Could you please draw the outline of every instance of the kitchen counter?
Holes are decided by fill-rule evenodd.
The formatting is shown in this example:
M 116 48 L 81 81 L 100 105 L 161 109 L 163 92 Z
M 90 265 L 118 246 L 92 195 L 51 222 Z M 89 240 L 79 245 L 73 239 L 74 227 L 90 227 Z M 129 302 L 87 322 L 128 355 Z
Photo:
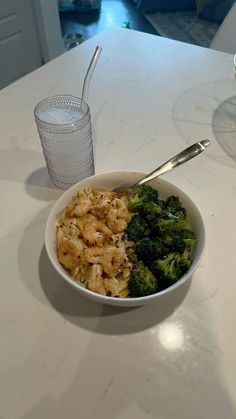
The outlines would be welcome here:
M 0 311 L 1 344 L 0 349 L 0 419 L 7 419 L 101 419 L 234 419 L 236 415 L 236 341 L 234 330 L 236 315 L 235 297 L 236 293 L 235 223 L 236 205 L 236 85 L 233 72 L 233 59 L 231 55 L 129 30 L 114 28 L 102 33 L 61 56 L 0 92 L 1 119 L 0 124 L 0 247 Z M 203 215 L 207 237 L 205 253 L 201 264 L 189 283 L 154 304 L 138 308 L 125 309 L 100 305 L 81 296 L 63 282 L 50 264 L 44 248 L 44 233 L 46 220 L 53 203 L 63 192 L 52 185 L 49 180 L 33 116 L 33 109 L 40 100 L 50 95 L 64 93 L 80 96 L 84 74 L 96 45 L 103 46 L 103 51 L 91 81 L 89 99 L 92 117 L 96 172 L 123 169 L 150 171 L 192 143 L 206 138 L 211 140 L 211 146 L 197 158 L 164 176 L 179 187 L 191 197 Z

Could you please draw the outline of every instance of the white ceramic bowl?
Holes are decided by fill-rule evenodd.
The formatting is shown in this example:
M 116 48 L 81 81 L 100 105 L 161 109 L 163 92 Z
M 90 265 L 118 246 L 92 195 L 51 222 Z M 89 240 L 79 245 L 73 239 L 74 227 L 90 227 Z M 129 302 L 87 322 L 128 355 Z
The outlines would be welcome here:
M 144 305 L 162 297 L 163 295 L 171 292 L 184 283 L 188 281 L 200 262 L 204 247 L 205 241 L 205 233 L 204 224 L 200 213 L 196 206 L 188 196 L 181 190 L 169 182 L 161 178 L 157 178 L 148 184 L 158 190 L 161 198 L 166 198 L 171 195 L 175 195 L 179 197 L 185 208 L 193 230 L 196 233 L 197 241 L 193 256 L 193 261 L 190 268 L 176 283 L 164 290 L 148 296 L 136 298 L 118 298 L 100 295 L 85 288 L 77 282 L 75 282 L 57 260 L 56 249 L 56 221 L 61 215 L 64 208 L 76 195 L 78 191 L 83 189 L 88 185 L 95 187 L 103 187 L 109 189 L 125 184 L 129 185 L 141 179 L 146 174 L 141 172 L 127 171 L 114 171 L 95 175 L 81 181 L 65 191 L 55 204 L 50 212 L 46 226 L 45 239 L 45 244 L 47 253 L 52 264 L 56 270 L 67 283 L 71 285 L 74 289 L 90 299 L 106 304 L 117 306 L 133 306 Z

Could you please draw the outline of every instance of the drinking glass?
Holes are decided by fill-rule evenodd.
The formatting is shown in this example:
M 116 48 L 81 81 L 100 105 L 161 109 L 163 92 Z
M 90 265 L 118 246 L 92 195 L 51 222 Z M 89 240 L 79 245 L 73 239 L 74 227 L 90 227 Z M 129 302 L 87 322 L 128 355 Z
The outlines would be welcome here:
M 92 135 L 91 118 L 89 106 L 84 100 L 75 96 L 67 95 L 56 95 L 43 100 L 36 106 L 34 111 L 35 119 L 43 151 L 50 179 L 56 186 L 64 189 L 69 187 L 83 179 L 94 174 L 94 164 Z

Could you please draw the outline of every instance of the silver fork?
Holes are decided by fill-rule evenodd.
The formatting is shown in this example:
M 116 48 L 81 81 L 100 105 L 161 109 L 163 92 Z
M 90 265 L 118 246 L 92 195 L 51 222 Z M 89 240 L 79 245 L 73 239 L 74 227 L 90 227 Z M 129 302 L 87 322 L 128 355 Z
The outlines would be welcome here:
M 202 141 L 195 143 L 189 147 L 185 149 L 176 155 L 153 171 L 137 182 L 127 187 L 123 186 L 117 187 L 113 190 L 122 189 L 126 189 L 132 188 L 136 186 L 144 184 L 169 171 L 176 167 L 181 165 L 195 157 L 205 150 L 209 146 L 210 142 L 209 140 L 202 140 Z

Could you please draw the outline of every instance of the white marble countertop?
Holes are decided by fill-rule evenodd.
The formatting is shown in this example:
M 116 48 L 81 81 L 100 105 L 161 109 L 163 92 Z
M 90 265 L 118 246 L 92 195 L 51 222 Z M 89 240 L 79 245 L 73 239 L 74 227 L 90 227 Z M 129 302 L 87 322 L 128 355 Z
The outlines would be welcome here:
M 0 419 L 7 419 L 114 419 L 236 419 L 236 339 L 234 329 L 236 318 L 236 259 L 235 255 L 236 173 L 236 85 L 233 72 L 233 57 L 230 55 L 129 30 L 116 28 L 107 31 L 84 43 L 0 92 L 0 288 Z M 191 143 L 206 138 L 211 139 L 211 147 L 199 157 L 165 176 L 191 196 L 203 214 L 207 235 L 207 245 L 204 258 L 189 287 L 183 287 L 160 303 L 131 310 L 103 306 L 82 297 L 60 279 L 50 264 L 44 249 L 44 228 L 48 213 L 54 202 L 63 193 L 49 182 L 33 117 L 33 109 L 39 100 L 52 94 L 67 93 L 79 95 L 87 65 L 97 43 L 104 48 L 91 83 L 89 99 L 94 132 L 96 172 L 126 168 L 149 171 Z

